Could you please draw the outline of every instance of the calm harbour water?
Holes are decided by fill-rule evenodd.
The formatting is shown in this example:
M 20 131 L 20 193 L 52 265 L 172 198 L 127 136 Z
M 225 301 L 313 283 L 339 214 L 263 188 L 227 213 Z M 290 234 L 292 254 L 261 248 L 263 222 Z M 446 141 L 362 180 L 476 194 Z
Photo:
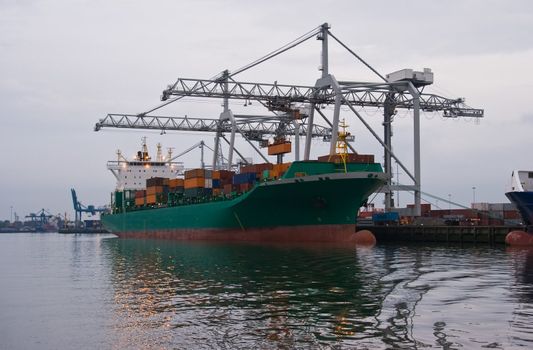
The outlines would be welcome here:
M 431 348 L 454 349 L 500 349 L 533 348 L 533 250 L 478 247 L 412 246 L 384 245 L 366 249 L 307 246 L 265 246 L 246 244 L 222 244 L 118 239 L 111 235 L 20 234 L 0 234 L 0 349 L 295 349 L 420 349 Z

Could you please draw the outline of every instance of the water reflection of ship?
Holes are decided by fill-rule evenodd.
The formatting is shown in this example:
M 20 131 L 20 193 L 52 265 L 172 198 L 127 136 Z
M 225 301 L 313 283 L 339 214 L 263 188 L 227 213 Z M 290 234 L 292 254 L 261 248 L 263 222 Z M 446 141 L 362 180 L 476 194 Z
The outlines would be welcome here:
M 404 248 L 392 247 L 385 246 L 383 250 L 383 258 L 378 261 L 380 265 L 376 265 L 376 258 L 374 254 L 369 254 L 369 261 L 364 262 L 360 259 L 361 266 L 374 266 L 374 269 L 380 269 L 380 278 L 379 283 L 382 289 L 382 293 L 379 308 L 374 316 L 376 323 L 375 328 L 379 331 L 381 342 L 395 349 L 419 348 L 431 347 L 427 339 L 425 344 L 414 335 L 416 308 L 423 298 L 434 286 L 429 285 L 424 279 L 424 275 L 435 271 L 427 264 L 435 250 L 422 248 L 413 250 Z M 446 333 L 446 321 L 437 321 L 432 325 L 435 345 L 450 348 L 453 344 Z
M 224 334 L 227 343 L 247 341 L 245 337 L 240 340 L 238 323 L 245 324 L 255 342 L 261 338 L 268 344 L 277 343 L 284 348 L 304 339 L 314 344 L 326 343 L 339 339 L 367 337 L 373 326 L 366 321 L 377 313 L 376 296 L 380 294 L 378 281 L 366 280 L 370 271 L 361 271 L 353 249 L 325 248 L 321 246 L 281 246 L 229 245 L 206 243 L 127 240 L 110 240 L 108 247 L 113 260 L 112 271 L 116 302 L 118 306 L 119 320 L 132 320 L 129 326 L 133 336 L 144 336 L 154 333 L 154 327 L 161 329 L 172 329 L 178 333 L 184 343 L 198 341 L 198 334 L 214 327 Z M 143 327 L 149 327 L 150 331 L 143 332 Z
M 413 288 L 408 285 L 411 283 L 416 283 L 417 279 L 422 275 L 423 261 L 425 257 L 425 253 L 421 250 L 416 252 L 414 262 L 411 252 L 407 258 L 404 266 L 401 262 L 403 257 L 397 255 L 401 254 L 401 250 L 389 249 L 386 246 L 383 252 L 384 256 L 379 267 L 381 271 L 380 281 L 383 291 L 379 308 L 374 316 L 376 324 L 376 329 L 380 331 L 380 337 L 382 342 L 393 348 L 407 348 L 417 344 L 412 334 L 413 317 L 415 313 L 416 306 L 428 289 L 426 286 L 420 286 Z M 375 262 L 375 257 L 372 256 L 369 258 Z M 371 265 L 370 261 L 365 265 Z

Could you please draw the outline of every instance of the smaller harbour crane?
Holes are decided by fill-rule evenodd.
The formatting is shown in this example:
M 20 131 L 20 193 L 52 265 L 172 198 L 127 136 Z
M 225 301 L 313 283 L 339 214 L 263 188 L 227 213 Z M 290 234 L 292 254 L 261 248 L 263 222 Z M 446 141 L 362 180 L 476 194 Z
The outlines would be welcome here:
M 30 213 L 30 214 L 25 216 L 25 217 L 30 219 L 31 225 L 37 232 L 45 232 L 45 227 L 49 222 L 49 220 L 54 217 L 47 210 L 43 209 L 42 209 L 36 213 Z
M 83 212 L 88 213 L 92 215 L 96 215 L 96 213 L 99 213 L 107 211 L 107 208 L 97 208 L 93 205 L 84 206 L 78 201 L 75 189 L 72 188 L 71 191 L 74 209 L 75 211 L 75 222 L 77 226 L 81 221 Z

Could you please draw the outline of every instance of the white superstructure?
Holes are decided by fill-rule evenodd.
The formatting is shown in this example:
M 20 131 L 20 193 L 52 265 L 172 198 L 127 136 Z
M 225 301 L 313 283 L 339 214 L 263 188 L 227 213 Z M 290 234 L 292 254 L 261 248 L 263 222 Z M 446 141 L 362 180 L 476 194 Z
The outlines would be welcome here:
M 533 171 L 514 170 L 512 174 L 512 178 L 511 189 L 513 191 L 524 192 L 528 192 L 533 191 Z
M 120 150 L 117 151 L 117 161 L 109 161 L 107 164 L 108 169 L 111 171 L 117 180 L 116 191 L 131 190 L 141 190 L 146 188 L 146 180 L 153 177 L 176 178 L 178 174 L 183 171 L 183 164 L 172 161 L 172 150 L 169 148 L 167 157 L 162 156 L 161 145 L 157 144 L 157 154 L 154 162 L 148 154 L 148 149 L 146 143 L 146 138 L 142 138 L 142 150 L 138 152 L 134 159 L 130 161 L 123 156 Z

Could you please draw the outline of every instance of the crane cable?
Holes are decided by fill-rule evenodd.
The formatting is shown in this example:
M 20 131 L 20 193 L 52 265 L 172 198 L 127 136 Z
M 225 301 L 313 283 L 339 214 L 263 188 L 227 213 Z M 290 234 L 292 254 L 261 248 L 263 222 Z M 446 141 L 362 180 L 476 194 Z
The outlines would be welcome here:
M 275 50 L 256 60 L 247 65 L 244 66 L 230 73 L 229 77 L 234 76 L 251 68 L 265 61 L 275 57 L 280 54 L 306 41 L 312 37 L 318 34 L 319 30 L 320 30 L 321 26 L 319 26 L 288 43 Z
M 292 41 L 289 43 L 275 50 L 251 63 L 240 68 L 233 72 L 229 74 L 229 77 L 236 75 L 257 65 L 282 53 L 306 41 L 310 38 L 317 34 L 320 27 L 317 27 Z M 149 110 L 139 114 L 139 116 L 144 116 L 149 113 L 153 112 L 178 100 L 179 100 L 186 96 L 177 96 Z M 220 72 L 209 80 L 216 80 L 221 77 Z

